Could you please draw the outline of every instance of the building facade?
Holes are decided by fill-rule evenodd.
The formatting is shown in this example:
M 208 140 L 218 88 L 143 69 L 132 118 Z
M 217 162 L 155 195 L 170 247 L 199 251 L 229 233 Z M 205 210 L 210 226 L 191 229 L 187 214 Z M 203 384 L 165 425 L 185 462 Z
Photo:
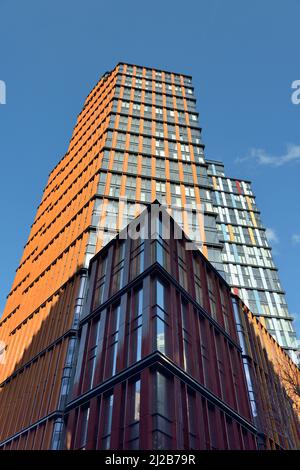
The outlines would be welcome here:
M 121 234 L 104 247 L 90 262 L 89 289 L 80 324 L 80 342 L 73 387 L 66 404 L 63 431 L 55 436 L 54 447 L 72 449 L 257 449 L 256 430 L 252 419 L 240 348 L 233 313 L 230 288 L 197 248 L 186 250 L 188 240 L 164 211 L 157 215 L 151 214 L 151 204 L 135 222 L 142 238 L 132 239 Z M 164 236 L 165 220 L 171 223 L 168 237 Z
M 263 225 L 253 192 L 249 181 L 235 179 L 226 176 L 223 163 L 214 161 L 208 161 L 209 167 L 208 171 L 213 188 L 212 197 L 217 216 L 217 223 L 220 239 L 224 245 L 222 256 L 226 280 L 232 286 L 234 291 L 247 305 L 253 314 L 257 315 L 261 321 L 278 342 L 291 356 L 297 363 L 297 354 L 298 344 L 293 324 L 293 317 L 290 315 L 285 297 L 285 293 L 281 285 L 277 269 L 272 255 L 272 251 L 266 235 L 266 229 Z
M 69 395 L 59 431 L 54 435 L 53 448 L 86 449 L 300 449 L 300 398 L 294 391 L 288 376 L 282 374 L 282 369 L 292 371 L 293 380 L 300 385 L 300 372 L 290 358 L 239 298 L 231 293 L 230 287 L 196 247 L 192 248 L 188 240 L 164 210 L 154 213 L 150 205 L 134 223 L 141 237 L 131 239 L 127 231 L 112 241 L 92 259 L 89 272 L 89 285 L 79 330 L 80 339 L 72 389 Z M 164 227 L 169 223 L 168 237 L 164 237 Z
M 207 174 L 208 166 L 204 158 L 204 146 L 201 140 L 201 133 L 191 77 L 124 64 L 119 64 L 118 75 L 102 160 L 93 224 L 98 227 L 98 248 L 105 245 L 112 237 L 141 211 L 144 203 L 149 203 L 156 198 L 168 208 L 169 212 L 190 237 L 196 240 L 201 250 L 214 261 L 219 271 L 223 270 L 221 255 L 222 248 L 216 226 L 216 215 L 212 205 L 210 187 Z M 120 198 L 126 199 L 127 208 L 124 212 L 120 205 Z
M 204 161 L 203 147 L 190 77 L 143 67 L 118 64 L 115 69 L 103 76 L 88 96 L 76 124 L 67 153 L 51 172 L 15 277 L 0 324 L 1 357 L 5 353 L 5 364 L 0 364 L 0 418 L 3 425 L 0 431 L 0 440 L 13 442 L 26 434 L 26 429 L 36 429 L 41 448 L 48 448 L 52 437 L 53 425 L 68 391 L 75 341 L 90 258 L 141 210 L 136 202 L 148 202 L 156 197 L 175 205 L 171 212 L 188 233 L 193 230 L 199 239 L 198 243 L 206 254 L 216 252 L 214 257 L 221 271 L 220 247 L 215 222 L 216 216 L 212 208 L 207 183 L 207 166 Z M 126 212 L 118 203 L 119 196 L 128 200 Z M 43 337 L 39 333 L 46 323 L 50 328 Z M 23 415 L 24 403 L 30 403 Z
M 119 63 L 112 71 L 104 74 L 88 96 L 78 117 L 67 152 L 51 172 L 15 277 L 0 324 L 1 355 L 5 354 L 5 363 L 0 364 L 0 448 L 23 448 L 48 449 L 55 446 L 56 436 L 62 433 L 66 402 L 69 396 L 74 366 L 77 360 L 77 341 L 82 315 L 82 306 L 87 288 L 89 262 L 114 236 L 143 210 L 145 204 L 156 198 L 166 206 L 169 212 L 207 258 L 212 261 L 219 272 L 224 274 L 221 252 L 223 246 L 216 222 L 218 217 L 214 207 L 209 165 L 205 160 L 191 78 L 185 75 Z
M 249 309 L 238 296 L 232 294 L 233 309 L 237 327 L 240 345 L 242 349 L 243 363 L 251 406 L 253 420 L 259 432 L 258 441 L 260 449 L 300 449 L 300 393 L 300 371 L 287 353 L 278 343 L 268 331 L 262 323 Z
M 54 422 L 68 388 L 69 376 L 82 301 L 90 252 L 96 248 L 92 243 L 92 219 L 103 153 L 102 149 L 105 142 L 117 75 L 117 69 L 110 74 L 103 77 L 89 95 L 77 121 L 68 151 L 51 173 L 40 204 L 13 283 L 0 324 L 0 338 L 5 349 L 5 361 L 0 367 L 0 442 L 9 441 L 12 448 L 18 443 L 19 448 L 32 447 L 48 449 L 51 444 Z M 27 429 L 35 430 L 35 444 L 26 443 Z M 44 332 L 45 324 L 49 327 Z

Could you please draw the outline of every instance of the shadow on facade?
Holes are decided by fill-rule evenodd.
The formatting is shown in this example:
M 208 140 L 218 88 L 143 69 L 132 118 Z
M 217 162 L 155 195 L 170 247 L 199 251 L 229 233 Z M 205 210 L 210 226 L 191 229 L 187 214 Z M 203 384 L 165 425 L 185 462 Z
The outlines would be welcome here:
M 74 324 L 74 313 L 80 304 L 79 292 L 81 278 L 87 274 L 80 270 L 67 281 L 52 298 L 48 315 L 37 328 L 38 315 L 45 314 L 43 310 L 48 308 L 47 302 L 30 318 L 21 324 L 18 329 L 12 330 L 10 336 L 18 335 L 22 328 L 26 328 L 30 343 L 24 350 L 19 359 L 11 370 L 10 365 L 14 348 L 12 339 L 9 344 L 6 355 L 7 363 L 0 366 L 2 368 L 10 368 L 9 377 L 1 383 L 0 394 L 0 449 L 49 449 L 50 447 L 54 420 L 61 415 L 59 406 L 62 382 L 65 374 L 68 379 L 69 368 L 65 366 L 72 360 L 72 343 L 78 334 L 78 325 Z M 38 328 L 33 335 L 31 331 Z

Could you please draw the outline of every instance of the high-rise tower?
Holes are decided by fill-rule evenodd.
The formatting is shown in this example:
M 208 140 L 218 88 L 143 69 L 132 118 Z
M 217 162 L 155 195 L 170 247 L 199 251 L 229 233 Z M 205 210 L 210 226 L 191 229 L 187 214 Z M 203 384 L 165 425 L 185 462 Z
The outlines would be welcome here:
M 224 274 L 221 256 L 222 245 L 216 223 L 217 215 L 213 203 L 212 188 L 208 175 L 209 166 L 205 159 L 192 84 L 190 76 L 119 63 L 111 72 L 104 74 L 89 95 L 79 116 L 66 154 L 51 172 L 15 277 L 0 324 L 1 355 L 5 354 L 5 363 L 0 365 L 0 441 L 11 448 L 50 448 L 54 433 L 60 433 L 61 415 L 70 386 L 83 298 L 86 291 L 87 273 L 90 259 L 142 210 L 142 204 L 157 199 L 167 207 L 176 221 L 190 237 L 195 240 L 205 256 L 212 261 L 219 272 Z
M 285 293 L 281 285 L 278 273 L 267 237 L 266 229 L 263 225 L 260 212 L 250 182 L 228 177 L 225 173 L 224 166 L 221 162 L 213 161 L 206 161 L 209 165 L 208 173 L 213 188 L 212 195 L 213 202 L 217 216 L 217 227 L 221 240 L 224 245 L 222 256 L 226 280 L 233 288 L 235 293 L 239 295 L 251 310 L 260 320 L 277 341 L 289 354 L 296 363 L 298 346 L 296 335 L 285 297 Z
M 51 172 L 15 277 L 0 324 L 0 336 L 7 361 L 0 365 L 1 397 L 0 404 L 1 440 L 16 436 L 21 430 L 34 425 L 42 446 L 48 449 L 52 431 L 52 421 L 68 390 L 74 344 L 85 286 L 86 272 L 90 258 L 139 212 L 136 202 L 149 202 L 156 198 L 178 209 L 172 213 L 188 234 L 190 229 L 200 236 L 203 252 L 214 257 L 221 271 L 220 247 L 207 182 L 207 165 L 204 160 L 203 149 L 191 78 L 183 75 L 119 63 L 111 72 L 104 74 L 87 98 L 76 124 L 67 153 Z M 119 197 L 127 197 L 129 209 L 123 213 L 119 205 Z M 188 206 L 196 211 L 183 212 L 180 208 Z M 43 326 L 43 335 L 38 334 Z

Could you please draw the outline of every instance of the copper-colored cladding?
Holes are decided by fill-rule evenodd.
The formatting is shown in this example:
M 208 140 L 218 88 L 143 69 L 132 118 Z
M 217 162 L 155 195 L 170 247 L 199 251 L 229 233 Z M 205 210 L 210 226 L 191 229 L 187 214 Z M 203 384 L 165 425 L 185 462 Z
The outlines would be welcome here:
M 189 77 L 145 68 L 138 75 L 137 67 L 120 64 L 112 71 L 104 75 L 90 93 L 78 118 L 68 151 L 51 173 L 15 278 L 0 324 L 0 341 L 6 345 L 6 363 L 0 365 L 0 449 L 49 449 L 63 444 L 68 448 L 80 447 L 75 429 L 80 429 L 85 402 L 81 397 L 86 385 L 84 376 L 88 339 L 85 335 L 92 330 L 93 316 L 100 313 L 93 309 L 90 302 L 94 289 L 90 287 L 87 302 L 92 317 L 79 323 L 90 258 L 109 241 L 103 228 L 110 228 L 106 208 L 99 208 L 99 202 L 118 201 L 118 197 L 130 193 L 132 202 L 140 202 L 150 195 L 148 203 L 156 197 L 161 183 L 166 185 L 165 199 L 167 204 L 173 203 L 174 195 L 184 207 L 192 187 L 196 204 L 204 202 L 208 180 L 206 174 L 207 166 L 202 157 L 203 147 L 199 137 L 192 137 L 194 131 L 200 133 L 193 95 L 187 100 Z M 208 418 L 211 408 L 198 390 L 194 396 L 198 415 L 203 421 L 204 434 L 192 432 L 189 437 L 184 433 L 176 441 L 174 430 L 181 418 L 178 414 L 172 426 L 172 446 L 206 448 L 256 448 L 255 428 L 252 422 L 230 300 L 228 287 L 201 254 L 199 278 L 204 293 L 200 305 L 206 313 L 200 340 L 197 330 L 191 332 L 192 349 L 191 358 L 195 358 L 195 351 L 205 359 L 206 348 L 215 362 L 217 346 L 226 359 L 208 371 L 206 379 L 196 360 L 187 361 L 191 377 L 217 397 L 223 412 Z M 194 323 L 199 320 L 195 310 L 196 283 L 192 275 L 191 254 L 187 255 L 187 280 L 178 268 L 178 258 L 183 247 L 171 240 L 172 254 L 162 275 L 171 276 L 168 300 L 174 306 L 181 295 L 192 296 L 190 311 Z M 153 382 L 152 370 L 148 367 L 141 371 L 141 393 L 145 398 L 141 403 L 141 413 L 146 419 L 141 445 L 148 449 L 153 445 L 149 423 L 153 398 L 151 394 Z M 218 250 L 217 230 L 212 226 L 215 215 L 208 209 L 208 227 L 202 213 L 197 216 L 203 243 L 203 252 L 207 257 L 209 249 Z M 130 397 L 132 383 L 116 383 L 112 386 L 117 398 L 114 408 L 114 447 L 119 447 L 117 420 L 125 406 L 125 396 Z M 169 357 L 179 369 L 183 367 L 182 345 L 178 337 L 179 310 L 172 320 Z M 73 396 L 76 403 L 66 403 L 74 355 L 74 348 L 79 327 L 81 331 L 81 347 Z M 172 378 L 178 406 L 182 406 L 185 428 L 187 424 L 186 405 L 190 387 L 175 374 Z M 89 402 L 92 422 L 105 420 L 104 410 L 96 396 Z M 143 337 L 143 353 L 151 356 L 153 334 L 148 317 L 149 329 Z M 293 447 L 293 443 L 284 442 L 265 432 L 270 446 Z M 144 272 L 149 305 L 151 301 L 151 276 Z M 127 83 L 129 66 L 131 85 L 140 84 L 141 90 L 129 91 Z M 118 220 L 109 237 L 113 236 L 122 226 L 125 220 Z M 158 171 L 160 157 L 165 163 L 165 174 L 159 176 Z M 171 161 L 178 163 L 178 176 L 171 175 Z M 126 428 L 122 446 L 130 448 L 128 430 Z M 88 441 L 88 447 L 101 447 L 103 442 Z M 149 266 L 153 248 L 148 243 L 147 261 Z M 92 283 L 95 275 L 96 262 L 95 258 L 90 273 Z M 109 367 L 103 364 L 97 371 L 100 377 Z M 63 419 L 68 416 L 68 430 L 64 435 Z M 145 99 L 147 90 L 153 91 L 151 103 Z M 213 436 L 213 421 L 222 434 Z M 120 293 L 116 289 L 109 301 L 114 302 Z M 234 413 L 226 422 L 227 405 Z M 126 357 L 118 354 L 118 369 Z M 183 213 L 183 227 L 187 229 L 187 216 Z M 126 273 L 134 269 L 127 259 Z M 108 390 L 100 389 L 105 401 Z M 157 154 L 158 140 L 163 156 Z M 179 124 L 185 125 L 182 138 Z M 176 193 L 171 193 L 171 185 L 176 186 Z M 163 81 L 151 82 L 161 75 Z M 132 216 L 138 215 L 140 209 L 136 208 Z M 105 268 L 111 274 L 112 264 Z M 192 117 L 195 126 L 188 126 Z M 123 214 L 123 207 L 118 207 L 119 214 Z M 120 147 L 123 158 L 118 160 Z M 178 157 L 169 158 L 173 151 Z M 204 346 L 198 351 L 201 340 Z M 187 160 L 189 169 L 185 175 Z M 106 284 L 106 296 L 110 295 Z M 118 132 L 122 138 L 118 143 Z M 132 247 L 128 247 L 127 258 Z
M 265 448 L 270 449 L 300 449 L 300 371 L 287 354 L 274 339 L 261 322 L 254 316 L 243 302 L 235 295 L 232 302 L 238 306 L 239 312 L 237 326 L 241 345 L 243 349 L 244 362 L 247 364 L 250 378 L 256 403 L 255 408 L 257 412 L 256 423 L 259 431 L 265 435 Z
M 58 397 L 67 346 L 74 315 L 75 302 L 78 295 L 79 279 L 78 271 L 84 266 L 88 235 L 101 164 L 101 150 L 104 144 L 118 67 L 113 72 L 101 79 L 87 98 L 83 109 L 78 118 L 68 151 L 51 173 L 40 204 L 10 293 L 0 323 L 0 339 L 6 346 L 6 364 L 0 364 L 0 441 L 7 438 L 48 416 L 58 408 Z M 49 448 L 53 424 L 46 420 L 36 429 L 36 440 L 28 448 Z M 19 448 L 24 448 L 24 443 L 20 439 Z
M 106 141 L 117 80 L 120 76 L 121 94 L 117 101 L 117 123 L 122 106 L 127 64 L 118 64 L 113 71 L 104 75 L 88 96 L 76 124 L 68 151 L 51 173 L 40 204 L 14 280 L 0 324 L 0 340 L 6 345 L 6 364 L 0 364 L 0 441 L 9 442 L 12 447 L 25 448 L 48 448 L 54 420 L 57 414 L 62 376 L 66 361 L 66 353 L 70 339 L 74 334 L 74 312 L 78 307 L 78 298 L 82 275 L 79 270 L 88 266 L 87 250 L 94 206 L 104 154 L 103 149 Z M 183 76 L 170 73 L 171 93 L 175 94 L 175 82 L 182 95 L 185 124 L 189 123 Z M 142 81 L 142 101 L 145 93 L 148 68 L 143 68 L 142 77 L 137 78 L 136 67 L 133 66 L 133 77 Z M 114 149 L 110 153 L 110 163 L 104 195 L 108 195 L 113 167 Z M 23 434 L 29 426 L 36 437 L 25 443 Z M 141 102 L 140 130 L 143 126 L 146 104 Z M 99 250 L 105 241 L 101 232 L 95 249 Z M 178 112 L 174 110 L 174 125 L 178 137 Z M 166 201 L 171 202 L 170 183 L 167 183 Z M 121 181 L 121 194 L 124 194 L 126 179 L 124 174 Z M 151 188 L 152 199 L 156 196 L 155 183 L 152 179 Z M 196 175 L 193 151 L 191 147 L 192 172 Z M 105 214 L 101 213 L 100 226 L 105 224 Z M 182 172 L 179 181 L 184 199 Z M 139 152 L 145 137 L 139 136 Z M 138 178 L 136 198 L 141 190 L 140 182 Z M 155 159 L 152 157 L 152 173 L 155 174 Z M 140 171 L 142 157 L 138 155 L 138 171 Z M 150 78 L 155 78 L 157 71 L 152 70 Z M 125 152 L 128 147 L 129 138 L 127 134 Z M 173 96 L 172 106 L 176 106 L 176 100 Z M 165 140 L 164 147 L 168 153 L 168 145 Z M 127 130 L 132 123 L 129 117 Z M 128 110 L 133 111 L 132 101 Z M 180 156 L 180 145 L 177 141 L 178 151 Z M 166 118 L 166 107 L 162 114 Z M 151 126 L 155 132 L 155 121 Z M 114 131 L 113 142 L 117 139 Z M 156 145 L 153 137 L 151 145 Z M 155 106 L 152 110 L 155 118 Z M 167 132 L 166 124 L 163 131 Z

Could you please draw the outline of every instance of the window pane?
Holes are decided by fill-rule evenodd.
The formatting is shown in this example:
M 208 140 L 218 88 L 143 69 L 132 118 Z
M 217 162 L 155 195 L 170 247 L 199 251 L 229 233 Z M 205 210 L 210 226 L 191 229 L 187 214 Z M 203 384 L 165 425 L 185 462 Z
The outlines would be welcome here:
M 82 410 L 81 426 L 80 441 L 80 448 L 83 449 L 85 448 L 87 439 L 88 424 L 89 418 L 90 409 L 91 408 L 87 407 Z
M 104 407 L 105 407 L 104 416 L 103 434 L 102 441 L 102 449 L 106 449 L 106 450 L 110 448 L 110 442 L 112 426 L 112 422 L 113 406 L 114 398 L 112 393 L 111 395 L 105 398 Z

